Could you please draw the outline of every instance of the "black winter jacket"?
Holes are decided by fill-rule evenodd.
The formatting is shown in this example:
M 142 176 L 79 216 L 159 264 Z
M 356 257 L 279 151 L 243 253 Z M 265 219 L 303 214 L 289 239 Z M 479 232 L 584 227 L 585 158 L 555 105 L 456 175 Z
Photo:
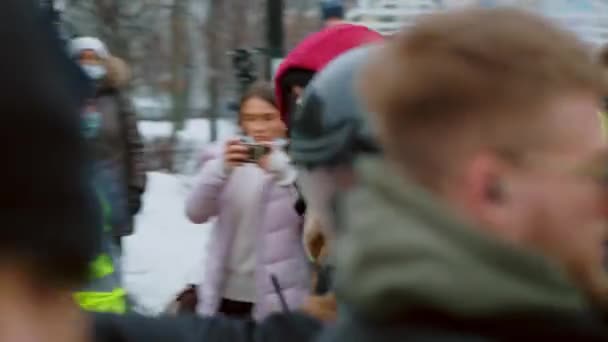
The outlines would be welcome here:
M 244 321 L 221 317 L 212 317 L 206 318 L 194 317 L 160 318 L 148 318 L 136 315 L 120 316 L 108 314 L 95 314 L 95 342 L 215 342 L 280 342 L 284 341 L 295 342 L 311 342 L 315 340 L 322 329 L 322 324 L 318 321 L 305 315 L 293 313 L 279 314 L 270 316 L 262 322 Z
M 130 72 L 126 63 L 121 59 L 112 56 L 105 62 L 108 73 L 91 102 L 94 106 L 95 110 L 101 113 L 101 121 L 98 133 L 91 139 L 92 154 L 98 163 L 99 179 L 103 180 L 102 186 L 106 200 L 112 205 L 111 222 L 114 237 L 121 237 L 130 235 L 133 231 L 133 218 L 139 210 L 142 202 L 141 198 L 146 186 L 146 179 L 143 142 L 138 129 L 136 115 L 133 105 L 123 90 L 130 77 Z
M 534 314 L 528 313 L 522 313 L 504 314 L 492 317 L 464 318 L 452 317 L 437 312 L 413 311 L 405 316 L 400 317 L 399 321 L 375 323 L 370 320 L 352 317 L 336 327 L 327 330 L 317 341 L 322 342 L 335 342 L 339 341 L 360 342 L 395 342 L 406 341 L 429 342 L 450 342 L 454 341 L 471 342 L 518 341 L 608 341 L 608 329 L 602 320 L 592 314 L 572 316 L 547 312 Z

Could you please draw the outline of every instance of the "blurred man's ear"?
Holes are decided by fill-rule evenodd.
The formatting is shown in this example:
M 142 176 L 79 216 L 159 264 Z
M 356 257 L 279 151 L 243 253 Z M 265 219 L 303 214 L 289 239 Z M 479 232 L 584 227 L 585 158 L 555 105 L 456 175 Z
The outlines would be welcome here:
M 493 202 L 497 204 L 500 204 L 504 199 L 504 195 L 505 195 L 502 181 L 499 179 L 495 179 L 487 183 L 486 190 L 486 197 L 488 201 Z
M 502 226 L 510 214 L 510 202 L 509 189 L 507 176 L 509 165 L 504 161 L 492 154 L 488 153 L 483 153 L 474 156 L 464 168 L 462 172 L 462 182 L 457 191 L 460 195 L 454 195 L 460 197 L 461 205 L 465 206 L 465 210 L 470 213 L 473 218 L 477 219 L 479 224 L 489 228 Z

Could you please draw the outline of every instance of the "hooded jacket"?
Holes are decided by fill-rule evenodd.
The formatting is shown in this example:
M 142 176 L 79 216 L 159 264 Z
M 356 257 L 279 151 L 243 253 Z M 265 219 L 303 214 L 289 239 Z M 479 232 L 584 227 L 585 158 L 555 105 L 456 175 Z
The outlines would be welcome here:
M 306 38 L 291 51 L 280 65 L 275 78 L 275 89 L 278 105 L 281 112 L 281 116 L 284 122 L 289 123 L 288 110 L 288 99 L 289 89 L 284 89 L 283 81 L 290 72 L 299 70 L 311 71 L 313 74 L 319 71 L 332 60 L 343 53 L 351 49 L 370 43 L 382 40 L 384 38 L 379 33 L 364 26 L 351 24 L 340 24 L 331 26 L 310 35 Z
M 608 340 L 608 333 L 605 326 L 591 314 L 591 307 L 580 290 L 573 284 L 559 265 L 531 250 L 508 243 L 473 227 L 438 201 L 428 192 L 391 171 L 379 158 L 362 159 L 357 166 L 359 185 L 344 198 L 339 208 L 339 222 L 349 228 L 337 243 L 341 252 L 337 256 L 337 296 L 353 315 L 339 326 L 330 341 L 402 341 L 406 340 L 427 341 L 557 341 L 585 341 Z
M 85 118 L 88 111 L 92 111 L 98 114 L 100 118 L 95 132 L 90 138 L 92 142 L 93 155 L 96 163 L 96 179 L 101 183 L 101 187 L 112 206 L 111 222 L 114 236 L 119 237 L 130 235 L 133 230 L 133 216 L 139 211 L 141 204 L 141 197 L 145 189 L 146 181 L 145 166 L 143 156 L 143 143 L 137 127 L 136 114 L 129 99 L 123 94 L 122 89 L 130 79 L 130 70 L 124 60 L 111 56 L 106 61 L 107 75 L 98 86 L 96 94 L 88 103 L 84 112 Z

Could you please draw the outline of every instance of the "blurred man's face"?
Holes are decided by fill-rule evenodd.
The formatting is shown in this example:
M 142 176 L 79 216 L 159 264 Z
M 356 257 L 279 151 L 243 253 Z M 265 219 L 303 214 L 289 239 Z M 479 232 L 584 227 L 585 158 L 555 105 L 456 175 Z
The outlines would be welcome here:
M 603 269 L 604 243 L 607 239 L 606 221 L 607 203 L 605 177 L 608 173 L 608 152 L 602 138 L 598 113 L 600 103 L 592 96 L 584 94 L 575 94 L 554 100 L 547 109 L 544 132 L 538 134 L 551 134 L 551 144 L 527 155 L 523 154 L 511 166 L 494 168 L 491 163 L 480 162 L 469 170 L 469 174 L 480 182 L 473 181 L 469 191 L 469 203 L 475 203 L 474 197 L 479 199 L 474 207 L 482 225 L 509 239 L 532 248 L 560 262 L 579 284 L 596 296 L 603 288 Z

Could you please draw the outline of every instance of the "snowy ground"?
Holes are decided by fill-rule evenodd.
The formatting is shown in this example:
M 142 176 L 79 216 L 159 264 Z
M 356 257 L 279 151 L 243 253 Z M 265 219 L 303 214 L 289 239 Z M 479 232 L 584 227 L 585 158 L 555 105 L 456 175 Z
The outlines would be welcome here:
M 188 283 L 202 280 L 205 252 L 211 224 L 195 225 L 190 223 L 184 215 L 184 201 L 188 191 L 187 182 L 177 176 L 159 173 L 150 173 L 148 189 L 144 199 L 144 207 L 137 219 L 137 229 L 134 235 L 125 239 L 124 244 L 125 253 L 123 262 L 125 286 L 136 304 L 137 310 L 147 314 L 154 315 L 160 313 Z

